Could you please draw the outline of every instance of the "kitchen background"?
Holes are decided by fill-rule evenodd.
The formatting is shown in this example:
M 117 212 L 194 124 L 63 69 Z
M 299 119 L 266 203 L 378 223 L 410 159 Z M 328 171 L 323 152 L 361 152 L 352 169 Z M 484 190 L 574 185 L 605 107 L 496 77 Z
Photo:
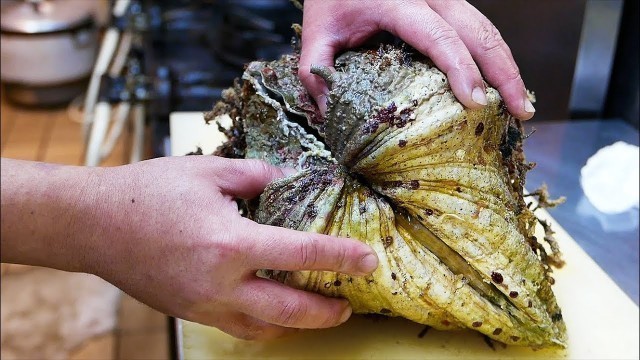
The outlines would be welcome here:
M 2 0 L 2 28 L 1 155 L 5 157 L 76 165 L 113 166 L 169 154 L 169 114 L 178 111 L 206 111 L 241 72 L 244 63 L 257 58 L 271 59 L 290 51 L 291 22 L 301 22 L 301 13 L 286 0 L 197 0 L 133 1 L 83 0 Z M 537 94 L 535 122 L 599 119 L 621 120 L 638 129 L 638 2 L 618 0 L 513 1 L 475 0 L 470 2 L 493 21 L 510 46 L 528 87 Z M 93 277 L 14 265 L 2 264 L 2 305 L 1 358 L 142 359 L 164 359 L 173 356 L 171 320 Z

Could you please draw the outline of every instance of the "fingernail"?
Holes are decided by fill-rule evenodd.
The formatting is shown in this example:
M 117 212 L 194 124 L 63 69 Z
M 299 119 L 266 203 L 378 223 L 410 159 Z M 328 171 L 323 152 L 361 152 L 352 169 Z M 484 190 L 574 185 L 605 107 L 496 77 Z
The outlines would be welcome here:
M 281 170 L 284 176 L 287 177 L 298 173 L 297 169 L 286 167 L 285 168 L 281 168 Z
M 374 254 L 368 254 L 363 257 L 360 261 L 358 268 L 361 272 L 368 274 L 372 272 L 377 268 L 378 264 L 378 259 L 376 255 Z
M 536 111 L 533 105 L 529 99 L 525 99 L 524 102 L 524 111 L 529 113 L 533 113 Z
M 472 100 L 478 104 L 483 105 L 487 105 L 487 100 L 485 92 L 481 87 L 475 87 L 472 92 Z
M 345 322 L 349 319 L 352 314 L 352 311 L 351 306 L 348 305 L 346 309 L 343 312 L 340 318 L 340 322 L 341 324 Z

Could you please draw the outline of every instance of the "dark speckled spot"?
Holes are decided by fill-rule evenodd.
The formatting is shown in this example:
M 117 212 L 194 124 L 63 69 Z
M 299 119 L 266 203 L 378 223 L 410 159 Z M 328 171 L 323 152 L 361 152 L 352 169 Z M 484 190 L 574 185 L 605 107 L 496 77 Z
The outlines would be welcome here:
M 395 180 L 397 181 L 386 181 L 382 183 L 383 188 L 388 189 L 392 188 L 401 187 L 403 186 L 403 182 L 399 180 Z
M 385 248 L 387 248 L 393 244 L 393 237 L 389 236 L 387 236 L 383 239 L 383 244 Z
M 502 284 L 504 279 L 503 280 L 503 276 L 500 273 L 496 272 L 492 272 L 491 274 L 491 278 L 494 283 L 498 284 Z
M 371 134 L 375 133 L 378 129 L 379 128 L 379 124 L 376 120 L 368 122 L 363 126 L 363 130 L 362 131 L 366 134 Z
M 313 205 L 311 205 L 307 210 L 306 212 L 309 217 L 313 218 L 317 216 L 317 211 Z

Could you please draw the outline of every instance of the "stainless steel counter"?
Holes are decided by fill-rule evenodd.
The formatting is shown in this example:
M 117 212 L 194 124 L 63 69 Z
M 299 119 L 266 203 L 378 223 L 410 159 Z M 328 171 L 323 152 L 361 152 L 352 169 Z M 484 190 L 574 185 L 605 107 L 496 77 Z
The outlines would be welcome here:
M 529 161 L 537 162 L 537 166 L 528 174 L 526 188 L 532 191 L 546 181 L 552 198 L 562 195 L 568 197 L 566 203 L 549 211 L 554 218 L 620 287 L 638 304 L 639 290 L 639 213 L 637 208 L 624 213 L 612 215 L 601 213 L 587 200 L 580 185 L 580 170 L 588 158 L 601 148 L 617 141 L 623 141 L 635 145 L 639 145 L 639 132 L 623 121 L 611 120 L 572 121 L 552 122 L 538 122 L 534 120 L 525 123 L 525 128 L 530 131 L 533 127 L 537 130 L 525 143 L 525 152 Z

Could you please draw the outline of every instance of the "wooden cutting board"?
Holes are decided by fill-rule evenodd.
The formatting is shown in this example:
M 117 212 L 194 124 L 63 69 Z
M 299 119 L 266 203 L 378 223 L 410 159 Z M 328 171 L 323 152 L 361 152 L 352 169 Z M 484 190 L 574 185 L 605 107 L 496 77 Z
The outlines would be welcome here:
M 633 359 L 639 359 L 639 308 L 549 215 L 545 210 L 539 210 L 537 214 L 551 222 L 567 264 L 553 274 L 557 282 L 553 288 L 562 309 L 568 332 L 569 346 L 567 350 L 535 350 L 495 343 L 493 350 L 479 333 L 471 331 L 446 332 L 430 329 L 423 337 L 418 336 L 425 327 L 403 319 L 389 318 L 371 318 L 355 315 L 346 323 L 336 328 L 320 330 L 307 330 L 288 338 L 264 342 L 238 340 L 216 329 L 185 321 L 178 321 L 178 339 L 181 358 L 186 360 L 197 359 L 406 359 Z M 173 155 L 183 155 L 199 146 L 207 150 L 214 148 L 224 138 L 213 133 L 212 127 L 204 125 L 201 113 L 181 113 L 171 117 L 171 142 Z

